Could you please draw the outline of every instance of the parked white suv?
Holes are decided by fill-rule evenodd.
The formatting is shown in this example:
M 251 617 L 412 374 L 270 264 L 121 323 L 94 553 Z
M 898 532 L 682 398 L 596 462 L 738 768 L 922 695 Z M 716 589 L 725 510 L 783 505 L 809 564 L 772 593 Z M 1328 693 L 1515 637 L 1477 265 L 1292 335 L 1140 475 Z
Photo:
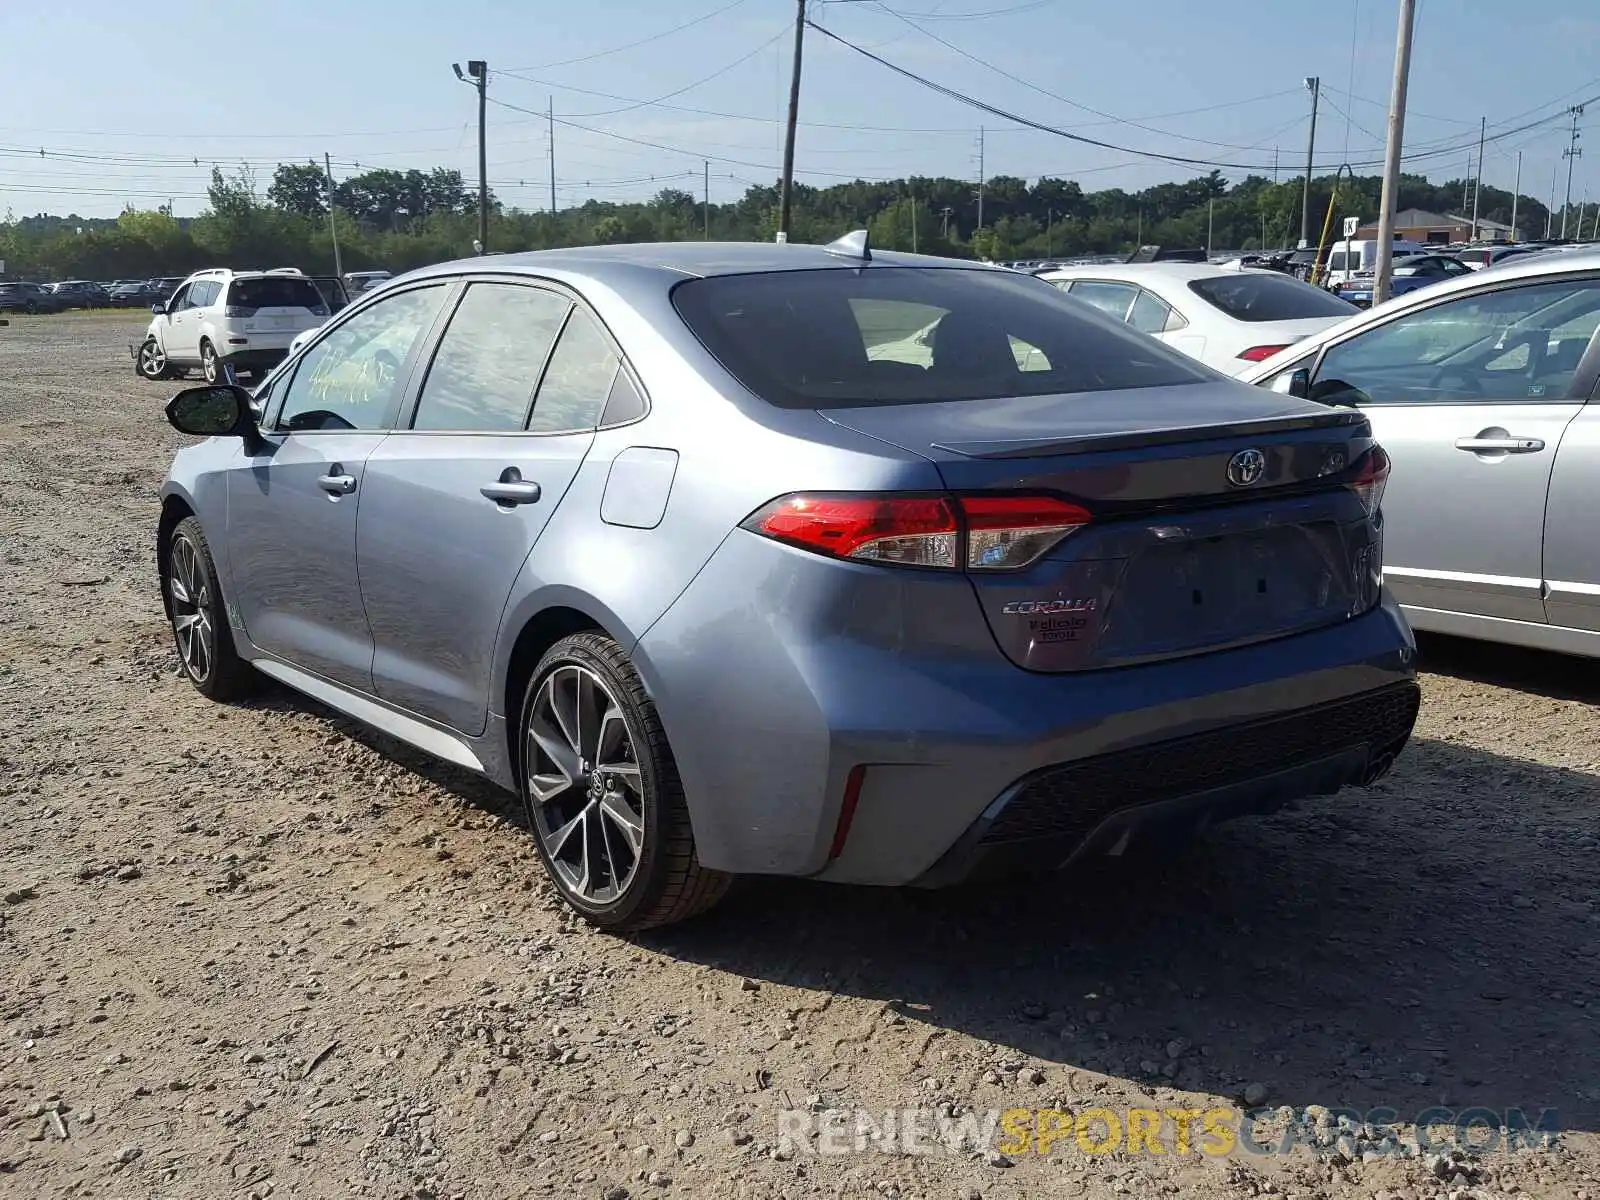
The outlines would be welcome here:
M 134 351 L 136 372 L 145 379 L 166 379 L 198 366 L 208 382 L 218 382 L 224 363 L 259 377 L 284 358 L 297 334 L 320 326 L 331 316 L 328 303 L 313 281 L 297 270 L 239 271 L 212 269 L 191 274 L 166 303 L 152 306 L 155 314 L 140 345 Z

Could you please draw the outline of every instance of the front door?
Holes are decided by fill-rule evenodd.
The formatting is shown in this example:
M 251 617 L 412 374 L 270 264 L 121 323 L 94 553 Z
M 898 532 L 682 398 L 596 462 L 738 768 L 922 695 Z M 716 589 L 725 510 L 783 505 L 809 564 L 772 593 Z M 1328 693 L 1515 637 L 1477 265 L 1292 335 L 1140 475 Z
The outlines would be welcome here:
M 362 503 L 367 462 L 391 429 L 418 347 L 443 306 L 448 283 L 401 292 L 341 323 L 309 348 L 269 401 L 261 444 L 229 476 L 229 549 L 234 603 L 250 641 L 258 648 L 297 667 L 358 690 L 371 692 L 372 636 L 362 607 L 356 557 L 357 516 Z
M 1323 356 L 1312 383 L 1312 397 L 1325 402 L 1357 404 L 1366 413 L 1394 465 L 1385 496 L 1385 578 L 1402 604 L 1417 608 L 1540 623 L 1545 622 L 1543 543 L 1545 512 L 1558 445 L 1582 403 L 1572 395 L 1576 366 L 1600 316 L 1600 280 L 1566 279 L 1478 292 L 1407 313 L 1332 346 Z
M 482 281 L 467 286 L 423 381 L 410 430 L 397 432 L 376 451 L 368 465 L 359 534 L 362 595 L 375 640 L 374 683 L 378 695 L 396 706 L 472 736 L 485 730 L 490 703 L 489 687 L 501 619 L 515 581 L 583 462 L 618 369 L 618 357 L 597 321 L 563 294 L 528 283 Z
M 192 303 L 195 290 L 201 283 L 190 283 L 179 288 L 168 304 L 160 340 L 169 361 L 183 363 L 198 361 L 199 317 Z

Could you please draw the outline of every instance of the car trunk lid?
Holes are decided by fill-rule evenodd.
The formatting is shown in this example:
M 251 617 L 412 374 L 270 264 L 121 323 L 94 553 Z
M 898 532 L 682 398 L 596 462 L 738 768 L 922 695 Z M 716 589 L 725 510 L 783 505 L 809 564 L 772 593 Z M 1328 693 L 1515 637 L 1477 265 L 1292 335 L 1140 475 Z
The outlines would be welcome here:
M 968 570 L 981 608 L 1000 647 L 1018 666 L 1041 671 L 1077 671 L 1179 657 L 1287 635 L 1348 619 L 1376 603 L 1380 556 L 1377 528 L 1351 483 L 1373 441 L 1365 417 L 1269 392 L 1219 382 L 1107 393 L 823 411 L 824 418 L 932 459 L 951 492 L 1051 494 L 1082 504 L 1095 518 L 1020 571 Z

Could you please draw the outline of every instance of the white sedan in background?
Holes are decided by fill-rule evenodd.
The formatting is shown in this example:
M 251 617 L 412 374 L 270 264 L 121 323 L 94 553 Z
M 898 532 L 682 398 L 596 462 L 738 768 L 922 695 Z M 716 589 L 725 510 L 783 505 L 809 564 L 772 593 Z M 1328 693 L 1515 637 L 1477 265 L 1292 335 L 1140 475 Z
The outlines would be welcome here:
M 1224 373 L 1236 375 L 1288 346 L 1357 314 L 1361 310 L 1326 291 L 1276 271 L 1176 262 L 1065 267 L 1041 271 L 1040 277 Z

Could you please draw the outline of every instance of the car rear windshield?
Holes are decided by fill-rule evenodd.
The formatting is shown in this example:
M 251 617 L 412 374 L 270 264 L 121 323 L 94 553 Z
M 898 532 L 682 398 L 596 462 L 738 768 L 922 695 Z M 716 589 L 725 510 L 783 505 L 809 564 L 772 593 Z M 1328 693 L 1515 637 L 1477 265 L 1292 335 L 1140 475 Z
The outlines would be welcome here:
M 863 269 L 823 269 L 709 277 L 681 282 L 671 294 L 678 313 L 707 349 L 747 388 L 774 405 L 789 408 L 861 407 L 1127 389 L 1199 382 L 1211 378 L 1188 359 L 1035 278 L 998 270 L 876 266 Z
M 1187 287 L 1229 317 L 1248 322 L 1268 322 L 1330 317 L 1347 317 L 1355 311 L 1355 307 L 1322 289 L 1276 272 L 1243 272 L 1236 276 L 1220 276 L 1191 280 Z
M 248 308 L 293 307 L 309 309 L 326 306 L 318 289 L 308 279 L 289 277 L 262 277 L 236 280 L 232 282 L 227 301 L 228 305 Z

